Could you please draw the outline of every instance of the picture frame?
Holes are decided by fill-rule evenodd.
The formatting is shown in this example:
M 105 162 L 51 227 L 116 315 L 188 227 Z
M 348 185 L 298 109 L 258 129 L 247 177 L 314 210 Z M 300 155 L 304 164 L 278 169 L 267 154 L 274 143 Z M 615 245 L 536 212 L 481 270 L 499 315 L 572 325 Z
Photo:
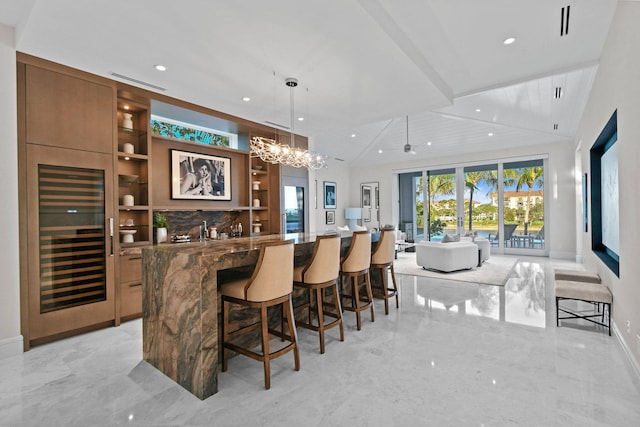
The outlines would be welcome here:
M 203 154 L 172 149 L 170 157 L 171 165 L 171 199 L 196 200 L 230 201 L 232 196 L 231 187 L 231 158 Z
M 584 173 L 582 180 L 583 211 L 583 230 L 585 233 L 588 232 L 588 174 Z
M 372 190 L 371 186 L 367 185 L 362 185 L 361 188 L 361 206 L 364 208 L 370 208 L 372 207 L 371 198 L 372 194 Z
M 324 197 L 324 209 L 337 209 L 337 186 L 335 182 L 323 181 Z
M 326 224 L 328 225 L 335 224 L 335 211 L 326 211 Z

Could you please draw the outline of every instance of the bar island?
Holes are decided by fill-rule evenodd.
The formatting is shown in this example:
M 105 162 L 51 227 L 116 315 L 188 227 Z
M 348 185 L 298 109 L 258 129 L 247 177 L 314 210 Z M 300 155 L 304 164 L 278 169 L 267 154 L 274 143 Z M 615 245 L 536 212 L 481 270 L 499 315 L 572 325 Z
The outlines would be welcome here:
M 199 398 L 204 399 L 216 393 L 220 343 L 219 318 L 221 308 L 219 303 L 218 282 L 225 274 L 244 267 L 249 270 L 256 264 L 261 247 L 275 241 L 293 240 L 295 246 L 294 253 L 296 266 L 305 263 L 312 254 L 316 236 L 312 234 L 281 234 L 190 243 L 178 243 L 142 248 L 143 276 L 143 359 Z M 342 235 L 342 254 L 346 252 L 351 240 L 351 233 L 346 233 Z

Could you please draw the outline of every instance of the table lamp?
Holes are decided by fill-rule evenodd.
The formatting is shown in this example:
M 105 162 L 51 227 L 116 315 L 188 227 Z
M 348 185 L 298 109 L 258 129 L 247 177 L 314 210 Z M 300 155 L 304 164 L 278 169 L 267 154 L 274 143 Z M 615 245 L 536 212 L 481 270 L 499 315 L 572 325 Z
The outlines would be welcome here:
M 352 231 L 356 229 L 357 221 L 358 220 L 362 218 L 362 209 L 360 208 L 345 208 L 345 219 L 347 219 L 349 228 Z

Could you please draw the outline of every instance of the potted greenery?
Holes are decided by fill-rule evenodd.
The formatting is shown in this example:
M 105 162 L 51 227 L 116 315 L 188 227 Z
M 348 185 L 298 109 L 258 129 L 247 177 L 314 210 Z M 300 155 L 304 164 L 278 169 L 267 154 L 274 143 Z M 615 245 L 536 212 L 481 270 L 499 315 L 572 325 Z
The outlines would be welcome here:
M 154 214 L 154 219 L 153 224 L 155 232 L 156 240 L 157 243 L 163 243 L 167 241 L 168 228 L 169 228 L 168 222 L 165 216 L 162 213 L 158 212 Z

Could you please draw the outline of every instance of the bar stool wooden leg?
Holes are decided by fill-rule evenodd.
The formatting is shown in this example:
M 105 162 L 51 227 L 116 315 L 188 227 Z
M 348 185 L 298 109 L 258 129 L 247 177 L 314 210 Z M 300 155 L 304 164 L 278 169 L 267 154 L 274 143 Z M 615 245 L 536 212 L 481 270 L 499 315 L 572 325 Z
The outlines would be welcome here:
M 261 313 L 261 327 L 262 347 L 264 370 L 265 389 L 270 389 L 270 368 L 269 345 L 268 320 L 267 312 L 267 308 L 264 304 L 260 309 Z
M 325 350 L 324 347 L 325 330 L 324 325 L 323 304 L 324 304 L 322 294 L 323 290 L 319 286 L 316 290 L 316 306 L 317 310 L 316 313 L 318 321 L 318 327 L 320 342 L 320 353 L 323 354 Z
M 332 285 L 333 297 L 334 295 L 334 301 L 336 312 L 335 312 L 337 316 L 340 316 L 339 321 L 340 341 L 344 341 L 344 331 L 342 319 L 341 315 L 342 311 L 337 281 Z
M 395 292 L 396 308 L 399 308 L 398 294 L 398 290 L 396 282 L 395 275 L 394 267 L 393 262 L 390 266 L 390 269 L 393 286 Z
M 373 295 L 370 280 L 370 276 L 368 271 L 365 275 L 365 284 L 368 301 L 370 306 L 371 320 L 373 323 L 374 321 L 374 314 Z
M 294 356 L 294 369 L 299 372 L 300 368 L 300 360 L 299 353 L 297 332 L 295 326 L 293 314 L 293 304 L 291 295 L 289 295 L 288 301 L 284 302 L 283 305 L 286 305 L 285 312 L 286 310 L 287 321 L 289 328 L 290 337 L 292 342 L 295 343 L 293 348 Z
M 358 276 L 351 276 L 352 286 L 352 299 L 353 305 L 356 309 L 355 314 L 356 312 L 357 324 L 357 330 L 361 330 L 361 315 L 359 309 L 360 305 Z
M 382 288 L 382 295 L 384 300 L 385 308 L 385 315 L 388 315 L 389 313 L 388 293 L 387 288 L 388 284 L 387 283 L 387 271 L 386 267 L 382 267 L 380 270 L 381 274 Z

